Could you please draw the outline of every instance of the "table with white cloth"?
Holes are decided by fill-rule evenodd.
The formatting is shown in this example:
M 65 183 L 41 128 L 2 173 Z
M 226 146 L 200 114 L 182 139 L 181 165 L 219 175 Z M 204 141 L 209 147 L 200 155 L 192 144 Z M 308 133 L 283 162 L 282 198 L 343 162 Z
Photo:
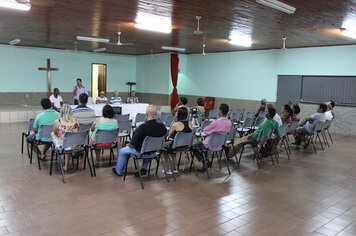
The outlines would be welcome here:
M 137 103 L 135 104 L 109 104 L 110 106 L 115 107 L 120 107 L 121 109 L 121 114 L 125 115 L 126 114 L 130 114 L 130 118 L 134 124 L 137 113 L 146 113 L 146 109 L 149 104 L 145 103 Z M 98 117 L 102 116 L 102 111 L 103 107 L 107 104 L 96 104 L 92 105 L 87 105 L 87 106 L 95 111 L 95 115 Z M 75 105 L 70 106 L 74 109 L 77 106 Z

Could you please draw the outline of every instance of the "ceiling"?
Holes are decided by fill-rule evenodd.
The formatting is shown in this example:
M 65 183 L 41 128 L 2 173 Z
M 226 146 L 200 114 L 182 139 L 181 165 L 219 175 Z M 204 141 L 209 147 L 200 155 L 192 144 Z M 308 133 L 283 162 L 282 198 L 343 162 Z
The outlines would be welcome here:
M 227 40 L 232 30 L 252 37 L 253 45 L 248 50 L 282 48 L 282 37 L 287 37 L 287 48 L 335 45 L 343 45 L 356 44 L 356 40 L 342 36 L 339 30 L 345 20 L 356 20 L 356 0 L 284 0 L 282 1 L 297 8 L 295 14 L 290 15 L 259 4 L 252 0 L 59 0 L 31 0 L 32 8 L 28 13 L 0 8 L 0 43 L 5 44 L 16 38 L 22 39 L 19 45 L 26 46 L 66 49 L 74 50 L 76 35 L 109 38 L 111 42 L 117 42 L 117 32 L 121 30 L 122 34 L 121 42 L 135 43 L 133 46 L 119 46 L 77 41 L 77 50 L 89 51 L 102 47 L 107 47 L 107 53 L 137 55 L 166 52 L 161 50 L 161 46 L 173 46 L 186 48 L 186 53 L 202 53 L 202 44 L 206 44 L 205 52 L 212 52 L 247 50 L 246 48 L 230 45 Z M 135 19 L 138 12 L 142 12 L 171 17 L 173 29 L 170 34 L 157 33 L 134 28 Z M 200 35 L 193 34 L 197 23 L 195 17 L 201 15 L 200 28 L 204 33 Z

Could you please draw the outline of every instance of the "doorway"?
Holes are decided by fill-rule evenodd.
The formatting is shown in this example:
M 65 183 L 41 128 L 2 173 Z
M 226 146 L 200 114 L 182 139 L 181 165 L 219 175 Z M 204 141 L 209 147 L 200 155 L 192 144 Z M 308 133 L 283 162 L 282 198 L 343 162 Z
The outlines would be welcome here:
M 92 70 L 91 83 L 92 94 L 93 101 L 96 101 L 96 99 L 99 95 L 99 92 L 103 91 L 106 95 L 107 81 L 107 65 L 105 64 L 101 64 L 93 63 L 92 65 L 91 72 Z

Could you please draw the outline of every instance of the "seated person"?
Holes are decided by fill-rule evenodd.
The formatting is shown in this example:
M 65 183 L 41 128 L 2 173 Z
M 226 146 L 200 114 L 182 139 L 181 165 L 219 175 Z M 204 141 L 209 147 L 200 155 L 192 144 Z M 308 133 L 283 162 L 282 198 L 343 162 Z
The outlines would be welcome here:
M 192 150 L 193 148 L 193 152 L 198 160 L 198 161 L 206 161 L 208 167 L 211 167 L 212 163 L 207 159 L 203 160 L 203 156 L 202 152 L 206 151 L 210 138 L 210 136 L 214 133 L 224 134 L 228 134 L 229 133 L 231 129 L 232 123 L 227 117 L 227 113 L 229 112 L 229 106 L 226 104 L 221 104 L 219 108 L 219 118 L 211 123 L 209 126 L 205 127 L 206 128 L 202 131 L 205 133 L 206 137 L 203 142 L 198 143 L 193 145 Z M 217 151 L 221 150 L 221 146 L 214 146 L 209 148 L 212 151 Z M 205 171 L 204 167 L 201 171 Z
M 38 140 L 40 139 L 39 132 L 40 132 L 40 128 L 42 125 L 46 125 L 53 126 L 55 120 L 59 118 L 60 114 L 56 111 L 53 109 L 51 109 L 51 101 L 47 98 L 43 98 L 41 101 L 42 109 L 43 107 L 44 111 L 38 114 L 35 119 L 34 122 L 33 129 L 31 133 L 36 133 L 35 135 L 35 139 Z M 43 154 L 39 153 L 41 161 L 46 159 L 46 153 L 50 147 L 52 145 L 50 144 L 45 144 L 42 153 Z M 47 139 L 43 139 L 40 141 L 48 142 L 52 142 L 52 141 L 51 137 Z
M 55 148 L 62 148 L 64 134 L 67 132 L 77 132 L 79 127 L 79 124 L 77 119 L 73 117 L 72 110 L 72 109 L 69 105 L 65 104 L 64 104 L 60 110 L 60 118 L 54 121 L 53 130 L 51 134 L 52 139 L 55 146 Z M 70 155 L 65 155 L 64 157 L 65 163 L 63 169 L 65 171 L 67 171 L 69 159 Z
M 108 102 L 108 100 L 106 96 L 105 97 L 105 93 L 106 92 L 102 91 L 98 94 L 100 95 L 96 98 L 96 104 L 107 104 Z
M 291 107 L 287 104 L 283 105 L 285 106 L 282 106 L 281 114 L 281 118 L 282 124 L 288 124 L 292 121 L 293 115 L 293 111 Z
M 292 121 L 299 122 L 300 120 L 299 116 L 300 112 L 300 108 L 299 105 L 294 104 L 292 107 L 293 111 L 293 114 Z
M 178 109 L 177 116 L 177 121 L 175 122 L 171 125 L 169 130 L 168 137 L 168 138 L 172 140 L 165 143 L 165 147 L 167 148 L 168 152 L 171 152 L 171 150 L 173 143 L 174 138 L 178 131 L 179 132 L 188 133 L 192 132 L 192 125 L 188 122 L 187 118 L 188 116 L 188 111 L 185 107 L 181 107 Z M 169 160 L 169 156 L 167 152 L 164 152 L 164 158 L 165 162 L 163 162 L 167 171 L 168 174 L 172 174 L 172 171 L 176 173 L 178 173 L 178 172 L 175 165 L 176 161 L 175 155 L 172 155 L 172 160 Z M 167 163 L 171 164 L 173 165 L 167 165 Z
M 129 146 L 120 149 L 118 156 L 117 167 L 112 169 L 113 173 L 119 176 L 123 176 L 128 159 L 131 155 L 139 156 L 144 139 L 148 136 L 155 137 L 162 137 L 167 134 L 167 130 L 166 126 L 162 123 L 157 121 L 157 109 L 155 106 L 149 105 L 146 110 L 146 122 L 140 125 L 135 131 L 132 139 Z M 150 160 L 144 159 L 141 167 L 140 174 L 142 175 L 146 175 L 148 166 Z M 134 176 L 140 176 L 137 171 Z
M 58 88 L 54 88 L 53 93 L 49 98 L 50 99 L 52 104 L 52 108 L 56 110 L 57 111 L 59 111 L 63 104 L 63 100 L 61 96 L 59 94 L 59 90 Z
M 122 103 L 122 99 L 123 98 L 119 97 L 119 93 L 120 92 L 116 91 L 115 90 L 114 95 L 115 96 L 111 97 L 110 102 L 110 104 L 120 104 Z
M 332 100 L 330 100 L 329 103 L 331 106 L 331 112 L 334 120 L 335 116 L 335 110 L 334 112 L 335 102 Z
M 92 109 L 86 106 L 88 99 L 88 95 L 84 93 L 83 93 L 79 95 L 79 103 L 80 103 L 73 111 L 73 117 L 78 119 L 80 125 L 81 124 L 85 124 L 83 125 L 92 124 L 96 117 L 95 115 L 95 111 Z
M 267 101 L 266 99 L 262 99 L 260 102 L 260 106 L 256 113 L 255 113 L 254 117 L 257 118 L 260 114 L 260 112 L 265 112 L 267 108 Z
M 94 145 L 95 136 L 96 134 L 97 130 L 104 130 L 109 131 L 113 130 L 118 129 L 118 125 L 117 121 L 114 117 L 114 112 L 113 108 L 109 105 L 105 105 L 102 110 L 102 117 L 98 118 L 96 118 L 92 125 L 90 129 L 89 138 L 90 136 L 90 145 Z M 97 167 L 101 166 L 100 165 L 100 158 L 101 150 L 95 150 L 96 155 L 94 159 L 94 162 Z M 108 148 L 112 146 L 112 143 L 98 143 L 100 144 L 95 144 L 97 148 Z
M 128 98 L 127 96 L 126 103 L 132 103 L 130 104 L 139 103 L 139 100 L 137 96 L 136 97 L 136 92 L 133 90 L 132 90 L 130 95 Z
M 197 110 L 197 112 L 205 112 L 204 101 L 204 99 L 202 98 L 198 98 L 197 101 L 197 105 L 195 107 Z
M 326 104 L 322 103 L 318 105 L 317 112 L 312 115 L 312 116 L 306 118 L 302 124 L 305 124 L 300 127 L 298 127 L 296 131 L 295 140 L 297 145 L 300 145 L 302 141 L 305 141 L 305 137 L 307 134 L 311 134 L 314 132 L 315 124 L 319 122 L 325 122 L 326 120 L 325 113 L 327 109 L 327 108 Z M 306 142 L 304 146 L 305 148 L 306 146 Z
M 94 105 L 94 101 L 91 95 L 91 92 L 90 91 L 86 92 L 88 93 L 88 100 L 86 105 Z
M 232 157 L 239 153 L 244 144 L 251 143 L 255 145 L 262 144 L 269 138 L 270 133 L 271 129 L 273 132 L 276 136 L 275 140 L 278 142 L 280 134 L 279 131 L 279 123 L 272 118 L 275 117 L 276 111 L 274 107 L 272 106 L 267 106 L 266 114 L 266 119 L 253 133 L 238 139 L 235 143 L 233 149 L 232 147 L 229 151 L 228 157 Z M 255 148 L 255 153 L 258 153 L 260 147 L 258 145 L 256 149 Z
M 282 122 L 282 120 L 278 113 L 275 113 L 274 117 L 273 118 L 278 124 L 280 127 L 283 123 Z M 270 108 L 274 108 L 275 107 L 271 104 L 268 104 L 266 107 L 268 108 L 266 109 Z
M 189 111 L 189 107 L 187 106 L 188 102 L 188 99 L 187 98 L 182 96 L 181 98 L 180 96 L 180 101 L 175 107 L 173 110 L 175 112 L 177 112 L 179 107 L 186 107 Z
M 332 109 L 332 105 L 329 103 L 327 103 L 327 111 L 325 113 L 325 117 L 327 121 L 331 121 L 333 118 Z

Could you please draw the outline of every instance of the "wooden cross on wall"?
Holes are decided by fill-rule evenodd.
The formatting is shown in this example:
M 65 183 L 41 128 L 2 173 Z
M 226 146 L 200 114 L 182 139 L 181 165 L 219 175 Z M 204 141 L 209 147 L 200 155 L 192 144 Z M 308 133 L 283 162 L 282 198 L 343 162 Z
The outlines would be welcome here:
M 51 84 L 51 71 L 57 71 L 60 69 L 56 68 L 51 68 L 50 61 L 50 59 L 47 59 L 47 67 L 39 67 L 38 70 L 43 71 L 47 71 L 47 96 L 50 97 L 52 93 Z

